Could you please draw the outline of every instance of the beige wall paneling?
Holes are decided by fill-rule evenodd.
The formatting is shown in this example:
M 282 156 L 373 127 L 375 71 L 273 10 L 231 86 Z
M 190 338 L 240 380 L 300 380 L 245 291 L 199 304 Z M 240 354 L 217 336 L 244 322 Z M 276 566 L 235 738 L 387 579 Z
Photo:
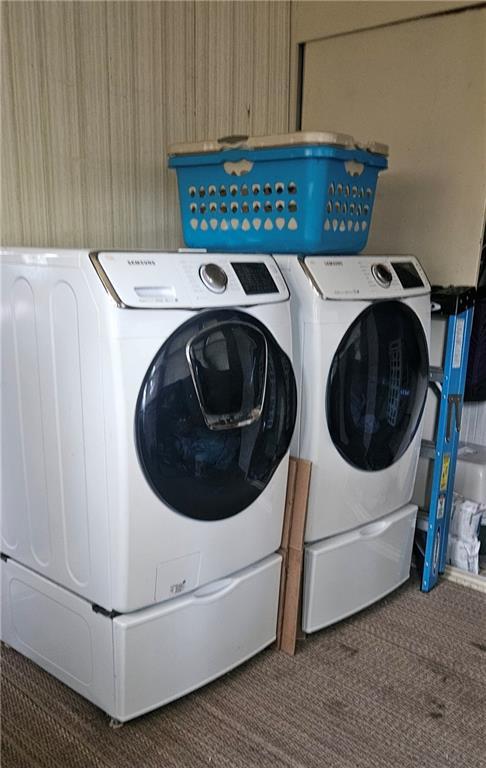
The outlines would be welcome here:
M 167 145 L 176 140 L 194 140 L 195 121 L 193 83 L 194 49 L 194 8 L 192 3 L 176 2 L 115 2 L 107 4 L 107 47 L 109 63 L 109 90 L 111 179 L 113 195 L 114 248 L 173 248 L 182 246 L 176 189 L 175 175 L 167 168 L 166 155 Z
M 300 101 L 303 71 L 301 73 L 300 48 L 305 49 L 305 41 L 301 41 L 297 34 L 299 27 L 300 6 L 303 4 L 303 0 L 292 0 L 291 5 L 291 13 L 290 28 L 291 32 L 290 51 L 289 101 L 288 131 L 292 132 L 299 129 L 301 116 L 300 111 L 301 106 Z
M 256 3 L 253 21 L 254 35 L 254 54 L 252 75 L 253 85 L 253 111 L 251 133 L 255 135 L 286 132 L 288 128 L 289 102 L 290 42 L 290 2 L 278 1 L 279 2 Z
M 44 40 L 49 50 L 50 71 L 46 88 L 45 116 L 52 144 L 43 157 L 45 168 L 51 169 L 52 177 L 46 191 L 54 199 L 48 207 L 50 220 L 49 243 L 74 245 L 80 243 L 90 247 L 110 247 L 114 240 L 113 208 L 116 202 L 111 182 L 111 148 L 108 70 L 108 54 L 105 40 L 106 30 L 106 7 L 104 3 L 56 3 L 43 3 Z M 61 218 L 59 204 L 64 198 L 72 210 Z M 63 58 L 69 58 L 69 82 L 64 79 Z M 57 153 L 63 157 L 55 163 L 54 158 Z M 65 168 L 71 168 L 66 176 Z
M 385 25 L 405 20 L 481 4 L 482 0 L 458 2 L 444 2 L 440 0 L 417 0 L 412 2 L 390 1 L 380 2 L 364 0 L 351 2 L 340 0 L 333 2 L 318 0 L 293 0 L 292 35 L 293 43 L 306 42 L 362 29 Z
M 237 134 L 250 135 L 287 131 L 288 120 L 289 78 L 290 2 L 195 2 L 196 60 L 195 80 L 197 125 L 196 134 L 199 140 Z
M 9 195 L 2 194 L 2 243 L 61 246 L 111 244 L 113 231 L 110 174 L 110 148 L 106 46 L 104 40 L 106 19 L 104 3 L 3 3 L 4 19 L 3 30 L 9 57 L 8 67 L 2 71 L 2 94 L 13 92 L 9 112 L 3 111 L 2 157 L 19 156 L 17 169 L 9 168 L 8 161 L 3 163 L 3 178 L 19 190 L 19 196 L 12 205 Z
M 39 40 L 41 34 L 39 9 L 32 3 L 2 3 L 0 7 L 1 16 L 2 82 L 0 90 L 2 113 L 1 135 L 2 139 L 1 159 L 2 183 L 2 235 L 7 238 L 14 232 L 14 242 L 24 241 L 27 245 L 31 243 L 30 233 L 32 229 L 43 233 L 44 239 L 49 233 L 49 218 L 46 199 L 49 180 L 49 169 L 43 164 L 43 158 L 49 147 L 49 139 L 44 113 L 46 83 L 45 62 Z
M 309 43 L 306 47 L 303 111 L 303 129 L 332 129 L 351 133 L 360 139 L 371 138 L 390 144 L 390 169 L 381 175 L 367 252 L 413 253 L 419 256 L 432 282 L 474 284 L 477 276 L 484 217 L 486 170 L 486 65 L 485 52 L 486 10 L 477 8 L 462 13 L 428 18 Z
M 4 61 L 1 90 L 3 99 L 2 166 L 4 185 L 15 194 L 2 195 L 2 243 L 47 246 L 122 247 L 175 247 L 181 243 L 175 184 L 166 167 L 165 150 L 166 140 L 194 138 L 193 92 L 193 3 L 16 2 L 2 4 Z
M 287 126 L 290 17 L 290 2 L 129 2 L 3 2 L 2 7 L 2 155 L 1 239 L 4 244 L 70 247 L 173 248 L 182 245 L 175 174 L 166 168 L 166 149 L 171 142 L 207 138 L 229 133 L 285 131 Z

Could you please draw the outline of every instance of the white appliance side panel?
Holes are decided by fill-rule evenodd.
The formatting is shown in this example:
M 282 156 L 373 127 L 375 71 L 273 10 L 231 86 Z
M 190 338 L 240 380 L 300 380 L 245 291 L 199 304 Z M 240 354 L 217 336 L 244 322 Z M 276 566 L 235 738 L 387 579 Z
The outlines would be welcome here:
M 229 577 L 207 585 L 193 593 L 132 614 L 119 616 L 113 620 L 115 659 L 116 699 L 116 717 L 122 721 L 135 717 L 175 699 L 215 679 L 260 651 L 275 639 L 281 564 L 280 555 L 273 555 L 265 560 Z
M 286 281 L 290 291 L 290 310 L 292 334 L 292 363 L 295 377 L 297 393 L 297 404 L 296 423 L 290 447 L 290 455 L 298 457 L 300 453 L 300 429 L 304 372 L 303 359 L 305 344 L 305 324 L 303 307 L 299 297 L 299 291 L 303 282 L 304 289 L 308 289 L 308 282 L 298 262 L 297 255 L 281 255 L 274 257 Z M 305 311 L 311 312 L 313 296 L 307 296 Z
M 50 298 L 51 332 L 53 360 L 53 370 L 55 413 L 59 452 L 59 467 L 61 479 L 62 509 L 65 562 L 72 581 L 81 587 L 87 585 L 90 575 L 88 507 L 85 444 L 86 436 L 83 417 L 83 381 L 81 366 L 79 307 L 75 293 L 67 282 L 62 281 L 54 285 Z
M 108 546 L 108 513 L 104 426 L 102 361 L 98 309 L 85 276 L 75 265 L 57 267 L 53 259 L 48 265 L 32 264 L 2 265 L 3 302 L 5 321 L 2 337 L 5 341 L 2 408 L 6 416 L 2 425 L 3 453 L 2 513 L 3 521 L 3 551 L 18 561 L 102 606 L 111 603 Z
M 40 379 L 41 356 L 39 347 L 38 326 L 35 287 L 28 276 L 2 270 L 2 505 L 2 550 L 17 557 L 22 557 L 38 568 L 46 567 L 51 561 L 51 539 L 50 535 Z
M 445 356 L 445 350 L 448 318 L 433 314 L 431 318 L 430 345 L 430 365 L 436 367 L 443 367 Z M 434 391 L 429 387 L 423 421 L 423 438 L 429 440 L 435 440 L 438 422 L 440 399 Z
M 305 551 L 302 629 L 310 633 L 339 621 L 366 607 L 392 591 L 409 578 L 417 509 L 415 505 L 407 505 L 394 513 L 354 531 L 336 536 L 306 547 Z
M 421 509 L 428 509 L 430 502 L 430 494 L 433 475 L 433 462 L 423 456 L 419 456 L 412 497 L 411 501 Z
M 114 714 L 114 692 L 112 622 L 108 617 L 93 611 L 91 605 L 71 592 L 58 586 L 34 572 L 9 559 L 1 562 L 2 586 L 2 619 L 1 634 L 2 640 L 108 713 Z

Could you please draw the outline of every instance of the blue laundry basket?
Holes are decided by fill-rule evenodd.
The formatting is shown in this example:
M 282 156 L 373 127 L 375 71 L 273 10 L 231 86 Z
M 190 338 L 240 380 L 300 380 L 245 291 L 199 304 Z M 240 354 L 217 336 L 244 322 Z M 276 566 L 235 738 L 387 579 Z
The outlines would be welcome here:
M 358 147 L 351 136 L 320 134 L 292 134 L 280 137 L 260 137 L 239 139 L 237 147 L 225 140 L 194 145 L 177 145 L 170 150 L 169 166 L 176 169 L 185 244 L 189 247 L 228 251 L 253 252 L 348 254 L 360 252 L 366 245 L 371 221 L 378 174 L 387 167 L 387 146 L 376 144 L 366 148 Z

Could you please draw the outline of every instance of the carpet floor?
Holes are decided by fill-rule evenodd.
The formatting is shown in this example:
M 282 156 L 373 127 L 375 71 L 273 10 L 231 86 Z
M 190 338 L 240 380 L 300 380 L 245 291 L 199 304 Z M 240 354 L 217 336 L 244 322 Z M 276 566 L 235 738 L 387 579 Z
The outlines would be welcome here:
M 326 768 L 486 768 L 486 596 L 444 581 L 428 595 L 420 593 L 417 582 L 413 580 L 379 604 L 330 629 L 317 633 L 301 642 L 294 659 L 270 649 L 210 685 L 174 703 L 112 730 L 105 714 L 14 651 L 4 647 L 2 655 L 2 768 L 253 768 Z

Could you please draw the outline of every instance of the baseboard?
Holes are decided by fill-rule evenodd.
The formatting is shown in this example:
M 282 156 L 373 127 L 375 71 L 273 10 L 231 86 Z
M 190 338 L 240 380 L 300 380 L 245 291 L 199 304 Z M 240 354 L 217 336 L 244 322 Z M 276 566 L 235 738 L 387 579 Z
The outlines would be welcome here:
M 446 566 L 443 578 L 450 581 L 486 594 L 486 576 L 482 575 L 476 575 L 452 566 Z

